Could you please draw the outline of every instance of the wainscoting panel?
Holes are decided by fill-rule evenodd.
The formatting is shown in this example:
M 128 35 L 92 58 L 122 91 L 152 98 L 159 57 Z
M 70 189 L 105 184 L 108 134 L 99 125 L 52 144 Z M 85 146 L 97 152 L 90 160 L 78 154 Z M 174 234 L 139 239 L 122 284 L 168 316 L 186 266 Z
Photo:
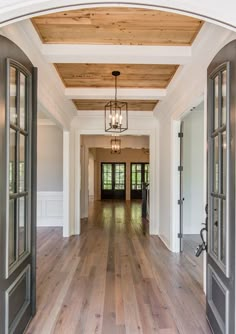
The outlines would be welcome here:
M 63 192 L 38 192 L 37 195 L 37 226 L 63 226 Z

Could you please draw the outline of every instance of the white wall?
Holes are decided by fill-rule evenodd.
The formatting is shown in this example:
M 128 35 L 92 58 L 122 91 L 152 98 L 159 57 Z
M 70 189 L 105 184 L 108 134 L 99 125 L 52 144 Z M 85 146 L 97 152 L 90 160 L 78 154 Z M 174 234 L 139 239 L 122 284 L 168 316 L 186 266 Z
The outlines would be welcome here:
M 38 131 L 37 154 L 38 163 L 37 166 L 38 170 L 37 171 L 37 223 L 38 226 L 63 226 L 63 131 L 55 125 L 41 125 L 39 119 Z
M 183 210 L 183 234 L 199 234 L 201 227 L 201 225 L 204 221 L 204 170 L 204 116 L 203 103 L 201 107 L 185 116 L 183 119 L 184 123 L 183 152 L 183 195 L 184 199 Z
M 37 183 L 38 191 L 54 191 L 59 192 L 63 191 L 63 133 L 61 129 L 56 126 L 52 125 L 46 125 L 40 126 L 39 124 L 38 129 L 38 138 L 37 151 L 38 167 L 37 176 L 38 174 Z

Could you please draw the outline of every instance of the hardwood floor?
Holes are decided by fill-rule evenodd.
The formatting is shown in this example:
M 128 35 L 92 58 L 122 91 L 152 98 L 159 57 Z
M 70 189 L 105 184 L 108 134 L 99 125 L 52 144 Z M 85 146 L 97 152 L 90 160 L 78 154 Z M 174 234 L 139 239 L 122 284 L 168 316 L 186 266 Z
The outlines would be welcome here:
M 193 270 L 192 271 L 192 276 L 193 274 L 195 280 L 198 281 L 201 286 L 203 286 L 203 256 L 197 257 L 195 255 L 195 251 L 199 244 L 203 243 L 202 242 L 200 235 L 189 235 L 185 234 L 183 238 L 183 256 L 185 256 L 187 261 L 185 262 L 188 263 L 189 261 L 192 265 Z M 185 269 L 189 270 L 189 267 Z
M 81 235 L 62 239 L 62 228 L 38 228 L 37 294 L 37 313 L 26 333 L 47 334 L 51 333 L 82 334 L 100 333 L 105 334 L 133 334 L 138 333 L 149 334 L 153 333 L 166 334 L 206 334 L 211 333 L 205 319 L 205 299 L 201 285 L 195 275 L 195 265 L 186 256 L 170 253 L 157 236 L 150 236 L 146 233 L 148 226 L 146 222 L 142 223 L 141 214 L 141 206 L 139 202 L 130 203 L 114 202 L 95 202 L 90 208 L 88 221 L 83 222 Z

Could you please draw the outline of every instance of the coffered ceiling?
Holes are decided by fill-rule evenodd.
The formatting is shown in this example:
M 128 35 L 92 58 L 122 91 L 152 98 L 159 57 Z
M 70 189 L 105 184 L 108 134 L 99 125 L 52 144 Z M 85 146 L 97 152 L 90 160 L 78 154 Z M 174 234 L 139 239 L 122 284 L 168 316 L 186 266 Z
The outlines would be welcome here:
M 60 43 L 85 44 L 105 44 L 128 45 L 191 45 L 194 39 L 202 25 L 202 21 L 197 19 L 177 14 L 160 11 L 131 8 L 113 8 L 100 8 L 86 9 L 64 12 L 37 17 L 32 20 L 43 42 L 56 44 Z
M 91 87 L 93 88 L 114 87 L 114 78 L 111 73 L 116 70 L 120 71 L 121 75 L 118 77 L 117 86 L 123 88 L 166 88 L 177 69 L 179 65 L 166 65 L 120 64 L 54 64 L 60 76 L 66 87 Z
M 78 110 L 104 110 L 104 105 L 108 102 L 107 100 L 99 99 L 92 99 L 94 100 L 88 99 L 75 99 L 77 100 L 73 100 Z M 158 102 L 158 100 L 124 100 L 122 99 L 123 102 L 127 102 L 129 107 L 129 110 L 136 111 L 152 111 Z
M 203 21 L 182 15 L 160 11 L 131 8 L 114 7 L 108 8 L 102 7 L 56 13 L 33 18 L 32 22 L 44 46 L 44 52 L 49 52 L 49 58 L 61 59 L 52 61 L 66 89 L 75 89 L 72 99 L 78 111 L 103 110 L 107 100 L 100 93 L 96 97 L 95 88 L 99 93 L 101 89 L 109 91 L 109 100 L 113 96 L 114 79 L 111 74 L 115 69 L 121 72 L 118 82 L 118 99 L 119 97 L 119 89 L 122 89 L 130 110 L 137 111 L 153 111 L 160 97 L 153 95 L 153 89 L 163 91 L 161 95 L 165 97 L 165 92 L 181 63 L 182 55 L 191 53 L 191 45 L 203 25 Z M 96 53 L 90 47 L 95 47 L 99 56 L 96 63 Z M 88 90 L 93 90 L 93 94 L 90 99 Z M 106 52 L 111 52 L 109 62 Z M 134 50 L 133 46 L 138 46 L 139 50 Z M 135 97 L 130 93 L 135 90 Z M 148 97 L 148 90 L 152 91 Z M 128 58 L 129 48 L 131 52 Z M 125 94 L 125 90 L 131 94 Z M 92 55 L 93 61 L 89 60 Z M 82 96 L 86 89 L 86 94 Z

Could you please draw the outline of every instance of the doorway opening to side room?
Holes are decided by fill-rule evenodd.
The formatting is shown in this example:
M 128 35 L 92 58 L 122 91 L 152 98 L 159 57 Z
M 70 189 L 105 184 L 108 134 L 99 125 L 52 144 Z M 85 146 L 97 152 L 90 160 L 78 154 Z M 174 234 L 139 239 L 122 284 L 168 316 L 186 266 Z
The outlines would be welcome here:
M 205 189 L 204 180 L 204 103 L 202 102 L 197 107 L 193 108 L 181 119 L 180 146 L 180 173 L 182 174 L 180 180 L 180 190 L 182 194 L 180 201 L 180 208 L 181 212 L 180 221 L 180 249 L 188 264 L 190 263 L 193 267 L 192 273 L 195 279 L 203 286 L 203 254 L 198 257 L 195 256 L 195 252 L 197 248 L 202 242 L 200 235 L 200 231 L 203 227 L 205 217 L 204 212 L 204 193 Z

